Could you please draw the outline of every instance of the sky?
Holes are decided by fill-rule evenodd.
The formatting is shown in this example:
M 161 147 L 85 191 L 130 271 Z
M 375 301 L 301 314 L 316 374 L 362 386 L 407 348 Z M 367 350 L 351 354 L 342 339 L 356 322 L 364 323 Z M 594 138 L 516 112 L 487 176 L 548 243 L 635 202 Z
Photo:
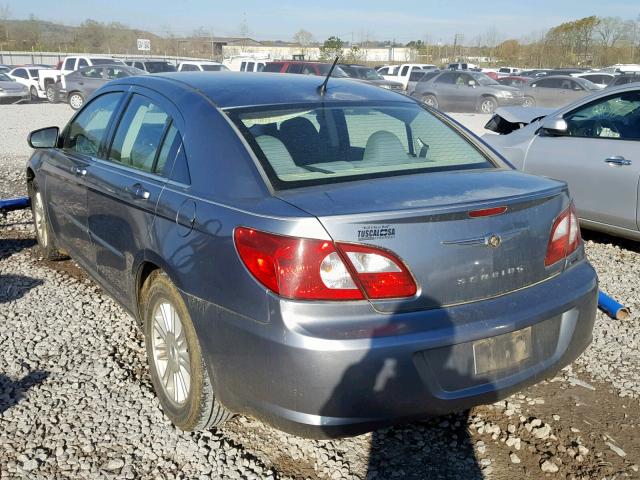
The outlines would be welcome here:
M 75 25 L 88 18 L 104 22 L 118 21 L 132 27 L 163 34 L 169 29 L 176 35 L 186 35 L 201 27 L 217 36 L 239 36 L 245 21 L 251 38 L 290 41 L 297 30 L 304 29 L 311 32 L 317 41 L 322 41 L 333 34 L 346 41 L 379 40 L 395 40 L 401 42 L 420 39 L 434 42 L 452 42 L 455 34 L 463 34 L 465 43 L 472 44 L 474 39 L 493 28 L 497 29 L 499 39 L 526 37 L 567 21 L 591 15 L 606 16 L 619 16 L 625 19 L 636 19 L 640 14 L 640 0 L 469 0 L 447 1 L 421 0 L 405 0 L 401 2 L 386 0 L 328 0 L 298 1 L 242 0 L 233 2 L 205 0 L 67 0 L 0 0 L 0 6 L 8 5 L 12 18 L 23 19 L 33 13 L 37 18 Z

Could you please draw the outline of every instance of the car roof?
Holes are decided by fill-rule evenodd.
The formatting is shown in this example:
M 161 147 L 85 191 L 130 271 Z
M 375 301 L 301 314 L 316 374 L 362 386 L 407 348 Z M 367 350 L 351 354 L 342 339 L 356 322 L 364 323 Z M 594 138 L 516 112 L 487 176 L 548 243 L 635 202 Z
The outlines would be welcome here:
M 347 79 L 331 78 L 324 96 L 320 95 L 318 89 L 322 82 L 322 77 L 263 72 L 258 75 L 252 75 L 241 72 L 217 72 L 213 74 L 204 74 L 200 72 L 157 73 L 151 76 L 129 77 L 115 82 L 147 86 L 160 92 L 170 93 L 173 88 L 195 89 L 207 97 L 220 108 L 229 108 L 279 104 L 283 105 L 290 104 L 353 101 L 388 101 L 408 103 L 415 103 L 415 100 L 400 94 L 368 84 Z

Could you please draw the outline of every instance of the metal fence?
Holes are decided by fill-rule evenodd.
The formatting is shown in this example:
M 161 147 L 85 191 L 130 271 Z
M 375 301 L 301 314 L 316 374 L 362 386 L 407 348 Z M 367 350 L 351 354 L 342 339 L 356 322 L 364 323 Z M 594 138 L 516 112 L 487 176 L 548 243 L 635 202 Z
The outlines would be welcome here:
M 209 60 L 203 58 L 169 56 L 161 55 L 121 54 L 87 53 L 83 52 L 43 52 L 21 51 L 0 51 L 0 64 L 7 65 L 19 65 L 36 64 L 55 65 L 67 56 L 105 56 L 127 60 L 141 59 L 148 60 L 166 60 L 176 63 L 189 60 Z

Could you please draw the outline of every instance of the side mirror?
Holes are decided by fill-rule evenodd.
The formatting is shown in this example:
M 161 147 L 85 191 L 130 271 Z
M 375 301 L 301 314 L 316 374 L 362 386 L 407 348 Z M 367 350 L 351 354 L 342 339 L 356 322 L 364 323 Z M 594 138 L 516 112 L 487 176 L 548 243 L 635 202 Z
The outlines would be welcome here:
M 46 148 L 55 148 L 57 145 L 59 134 L 59 127 L 47 127 L 40 129 L 31 132 L 28 137 L 28 143 L 30 147 L 35 149 Z
M 468 86 L 471 87 L 475 87 L 476 85 L 476 81 L 474 80 L 469 80 L 468 82 Z
M 568 130 L 568 126 L 566 121 L 561 118 L 548 118 L 543 121 L 542 125 L 542 129 L 545 134 L 552 135 L 556 135 L 561 136 L 566 134 Z

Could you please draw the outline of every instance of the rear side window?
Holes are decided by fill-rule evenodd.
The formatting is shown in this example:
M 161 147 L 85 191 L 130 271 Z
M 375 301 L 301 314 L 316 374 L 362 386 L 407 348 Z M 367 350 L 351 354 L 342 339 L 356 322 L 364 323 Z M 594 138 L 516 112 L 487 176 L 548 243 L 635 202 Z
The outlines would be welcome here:
M 78 68 L 80 68 L 84 67 L 89 66 L 88 62 L 85 59 L 81 58 L 80 58 L 78 62 Z
M 281 71 L 283 64 L 281 63 L 269 63 L 264 66 L 263 72 L 269 72 L 278 73 Z
M 176 126 L 171 124 L 165 136 L 162 147 L 159 154 L 155 169 L 155 172 L 177 182 L 185 184 L 190 184 L 190 176 L 181 136 Z
M 190 64 L 183 64 L 181 67 L 181 71 L 199 71 L 199 69 L 197 66 Z
M 99 79 L 103 78 L 102 77 L 102 71 L 103 71 L 102 67 L 91 67 L 93 68 L 88 68 L 79 72 L 81 76 L 88 78 Z
M 286 73 L 291 73 L 298 74 L 302 72 L 303 66 L 302 64 L 289 64 L 287 68 Z
M 104 137 L 107 128 L 121 100 L 122 96 L 122 92 L 110 92 L 96 98 L 84 107 L 69 126 L 64 138 L 63 148 L 68 151 L 97 157 L 100 145 Z
M 72 58 L 68 58 L 65 60 L 63 69 L 66 70 L 74 70 L 75 63 L 76 59 L 75 57 L 70 57 Z
M 139 95 L 133 95 L 121 120 L 116 132 L 109 155 L 109 160 L 148 172 L 153 172 L 155 159 L 166 130 L 170 122 L 170 116 L 157 105 L 150 100 Z
M 115 66 L 106 68 L 106 75 L 108 79 L 115 79 L 122 78 L 130 76 L 129 70 L 124 66 L 115 65 Z
M 298 107 L 263 109 L 241 109 L 228 112 L 230 117 L 235 121 L 264 167 L 274 187 L 278 189 L 362 179 L 432 171 L 473 169 L 496 167 L 473 144 L 431 113 L 415 104 L 367 104 L 337 106 L 311 105 L 307 108 Z

